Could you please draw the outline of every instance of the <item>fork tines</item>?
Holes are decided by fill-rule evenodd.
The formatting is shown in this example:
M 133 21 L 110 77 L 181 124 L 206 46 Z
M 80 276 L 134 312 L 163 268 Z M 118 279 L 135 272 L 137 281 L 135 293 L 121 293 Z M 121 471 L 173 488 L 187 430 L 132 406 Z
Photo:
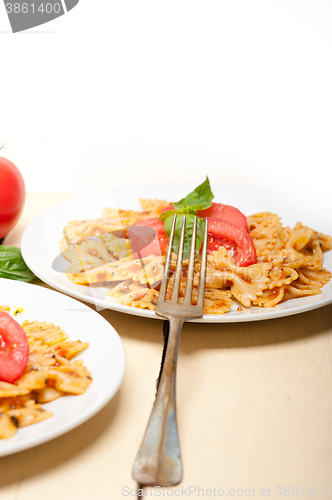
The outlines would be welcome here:
M 176 213 L 173 220 L 166 257 L 156 313 L 162 316 L 178 316 L 191 318 L 196 317 L 201 317 L 203 314 L 206 275 L 207 253 L 208 229 L 207 218 L 205 224 L 199 279 L 197 305 L 192 305 L 192 296 L 194 281 L 197 227 L 197 217 L 195 216 L 193 227 L 187 274 L 184 300 L 183 304 L 178 304 L 180 290 L 183 260 L 186 220 L 186 216 L 183 217 L 179 246 L 172 290 L 171 301 L 166 303 L 166 295 L 170 272 L 170 268 L 176 222 Z

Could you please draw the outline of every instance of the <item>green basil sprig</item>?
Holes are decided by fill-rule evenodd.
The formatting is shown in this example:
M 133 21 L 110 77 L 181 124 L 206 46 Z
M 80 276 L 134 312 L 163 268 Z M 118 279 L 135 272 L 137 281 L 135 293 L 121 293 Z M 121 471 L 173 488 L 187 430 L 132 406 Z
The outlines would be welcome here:
M 186 228 L 184 246 L 184 259 L 189 257 L 190 248 L 193 228 L 194 218 L 198 210 L 203 210 L 212 206 L 213 195 L 208 177 L 206 177 L 206 180 L 193 191 L 178 202 L 173 203 L 174 209 L 162 213 L 159 218 L 160 220 L 164 221 L 165 231 L 168 236 L 170 235 L 171 227 L 175 213 L 177 215 L 173 247 L 175 253 L 178 253 L 179 242 L 183 218 L 186 215 Z M 204 235 L 204 220 L 197 216 L 197 225 L 196 252 L 198 253 L 201 247 Z
M 28 267 L 23 259 L 20 249 L 16 247 L 12 246 L 4 245 L 0 245 L 0 278 L 4 278 L 9 279 L 26 282 L 29 282 L 36 277 Z

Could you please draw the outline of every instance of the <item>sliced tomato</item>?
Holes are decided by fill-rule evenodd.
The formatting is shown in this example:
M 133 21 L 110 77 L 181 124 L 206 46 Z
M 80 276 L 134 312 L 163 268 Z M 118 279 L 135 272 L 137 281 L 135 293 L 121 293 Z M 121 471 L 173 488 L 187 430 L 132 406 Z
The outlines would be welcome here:
M 236 208 L 232 206 L 218 203 L 212 203 L 211 207 L 205 210 L 198 211 L 197 214 L 200 217 L 204 219 L 206 217 L 219 218 L 227 221 L 236 226 L 241 227 L 247 230 L 248 226 L 246 217 L 241 211 Z
M 217 251 L 220 246 L 224 247 L 230 253 L 232 257 L 235 257 L 236 249 L 237 247 L 235 243 L 216 236 L 211 234 L 208 234 L 208 252 Z
M 219 246 L 225 247 L 234 258 L 237 265 L 242 266 L 247 266 L 256 263 L 256 251 L 253 241 L 249 235 L 247 228 L 247 219 L 239 210 L 232 206 L 215 203 L 208 209 L 198 212 L 198 216 L 203 218 L 208 217 L 209 230 L 208 247 L 209 252 L 218 250 Z M 145 257 L 149 255 L 159 255 L 167 250 L 168 238 L 164 229 L 164 223 L 157 218 L 152 218 L 139 221 L 133 225 L 129 231 L 132 247 L 135 253 L 135 257 Z M 172 210 L 175 208 L 171 205 L 162 211 Z M 225 215 L 229 219 L 222 219 L 220 215 Z M 155 229 L 155 233 L 151 232 L 151 228 Z
M 219 218 L 227 221 L 234 225 L 247 229 L 248 227 L 246 216 L 239 210 L 235 207 L 228 205 L 217 203 L 212 203 L 211 207 L 207 209 L 198 211 L 197 215 L 205 220 L 206 217 Z M 162 212 L 169 211 L 174 209 L 173 205 L 171 205 L 162 210 Z
M 5 312 L 0 311 L 0 380 L 11 383 L 18 379 L 24 372 L 29 356 L 29 346 L 26 334 L 22 327 L 12 318 Z
M 161 213 L 168 211 L 170 211 L 174 210 L 174 206 L 172 205 L 169 206 L 163 209 L 161 209 Z
M 256 252 L 254 243 L 247 230 L 241 227 L 234 225 L 227 221 L 217 218 L 209 217 L 208 222 L 209 243 L 208 248 L 209 251 L 213 251 L 218 243 L 218 242 L 223 240 L 236 246 L 235 254 L 234 255 L 235 263 L 239 266 L 248 266 L 256 263 Z M 223 243 L 221 246 L 225 246 Z
M 132 249 L 133 249 L 135 258 L 142 257 L 146 257 L 150 255 L 160 255 L 167 250 L 168 238 L 164 228 L 164 222 L 159 220 L 159 218 L 151 218 L 149 219 L 141 220 L 134 224 L 128 231 L 131 242 Z

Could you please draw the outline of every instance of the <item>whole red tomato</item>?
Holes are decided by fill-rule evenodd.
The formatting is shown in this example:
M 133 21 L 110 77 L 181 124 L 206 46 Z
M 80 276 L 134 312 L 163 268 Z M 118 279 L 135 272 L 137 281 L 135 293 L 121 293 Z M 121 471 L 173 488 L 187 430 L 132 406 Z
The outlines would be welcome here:
M 9 233 L 10 230 L 14 227 L 18 220 L 23 209 L 25 197 L 25 186 L 23 178 L 19 170 L 12 162 L 5 158 L 0 157 L 0 240 Z

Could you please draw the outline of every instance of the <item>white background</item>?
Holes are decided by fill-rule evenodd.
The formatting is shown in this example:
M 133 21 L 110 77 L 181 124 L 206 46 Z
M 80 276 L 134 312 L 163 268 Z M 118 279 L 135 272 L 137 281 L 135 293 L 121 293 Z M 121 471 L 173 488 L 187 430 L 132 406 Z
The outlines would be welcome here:
M 200 183 L 208 173 L 211 180 L 268 187 L 290 195 L 295 192 L 305 193 L 309 201 L 313 194 L 330 198 L 332 154 L 332 2 L 328 0 L 228 0 L 208 1 L 81 0 L 71 12 L 54 21 L 23 33 L 11 34 L 4 6 L 0 1 L 0 140 L 5 140 L 6 148 L 0 153 L 15 162 L 23 173 L 28 191 L 84 193 L 111 186 L 189 178 Z

